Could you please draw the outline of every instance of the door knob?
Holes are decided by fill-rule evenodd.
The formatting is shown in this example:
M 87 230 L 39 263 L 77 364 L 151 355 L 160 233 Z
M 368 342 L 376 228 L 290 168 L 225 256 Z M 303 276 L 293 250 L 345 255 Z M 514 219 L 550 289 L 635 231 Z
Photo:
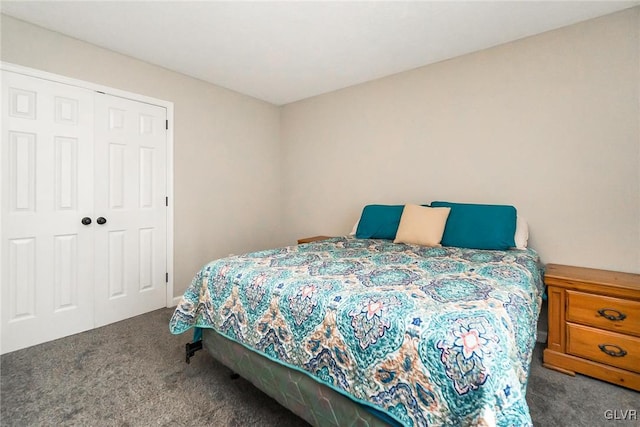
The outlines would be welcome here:
M 81 222 L 83 225 L 87 225 L 91 224 L 92 221 L 91 218 L 87 217 L 83 217 L 85 218 L 82 218 Z
M 102 217 L 98 217 L 100 218 L 96 218 L 98 219 L 96 220 L 98 224 L 102 225 L 106 223 L 107 222 L 106 218 Z

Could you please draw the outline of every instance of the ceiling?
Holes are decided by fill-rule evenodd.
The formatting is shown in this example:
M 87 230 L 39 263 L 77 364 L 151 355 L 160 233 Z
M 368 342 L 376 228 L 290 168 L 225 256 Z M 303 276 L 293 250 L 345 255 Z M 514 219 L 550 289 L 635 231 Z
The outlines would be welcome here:
M 514 1 L 410 1 L 371 1 L 361 2 L 291 1 L 287 2 L 195 1 L 3 1 L 0 6 L 2 13 L 167 68 L 277 105 L 281 105 L 497 45 L 638 5 L 640 1 L 546 1 L 536 2 Z

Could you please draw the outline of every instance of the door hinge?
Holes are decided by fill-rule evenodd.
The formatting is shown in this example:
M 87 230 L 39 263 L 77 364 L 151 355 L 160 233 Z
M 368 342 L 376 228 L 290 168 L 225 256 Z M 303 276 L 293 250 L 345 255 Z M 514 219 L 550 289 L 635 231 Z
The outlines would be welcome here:
M 165 206 L 169 207 L 168 206 L 168 196 L 166 196 L 165 199 Z
M 167 131 L 169 127 L 168 120 L 166 120 L 166 129 Z
M 165 274 L 165 282 L 168 283 L 169 277 L 169 275 L 167 271 Z

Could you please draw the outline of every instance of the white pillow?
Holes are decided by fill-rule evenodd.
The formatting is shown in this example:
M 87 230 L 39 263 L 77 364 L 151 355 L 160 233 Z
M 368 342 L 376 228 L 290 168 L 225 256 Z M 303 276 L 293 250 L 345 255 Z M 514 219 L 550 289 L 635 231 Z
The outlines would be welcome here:
M 518 215 L 516 225 L 516 229 L 514 237 L 515 244 L 517 249 L 526 249 L 527 247 L 529 234 L 528 229 L 528 225 L 525 219 Z
M 359 220 L 358 220 L 353 227 L 352 231 L 348 234 L 352 236 L 356 234 L 358 225 L 359 225 Z

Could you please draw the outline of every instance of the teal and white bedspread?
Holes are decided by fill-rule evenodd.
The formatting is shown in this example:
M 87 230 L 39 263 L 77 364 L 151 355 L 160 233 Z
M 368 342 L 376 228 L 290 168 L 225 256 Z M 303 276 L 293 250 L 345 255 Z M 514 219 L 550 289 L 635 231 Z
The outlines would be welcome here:
M 432 248 L 392 243 L 388 241 L 343 237 L 307 244 L 246 254 L 213 261 L 198 272 L 170 321 L 170 330 L 177 335 L 191 328 L 210 328 L 279 363 L 306 372 L 318 381 L 343 393 L 358 402 L 375 407 L 407 426 L 448 425 L 480 425 L 523 426 L 532 424 L 525 398 L 526 387 L 543 290 L 542 269 L 538 256 L 533 250 L 488 251 L 445 247 Z

